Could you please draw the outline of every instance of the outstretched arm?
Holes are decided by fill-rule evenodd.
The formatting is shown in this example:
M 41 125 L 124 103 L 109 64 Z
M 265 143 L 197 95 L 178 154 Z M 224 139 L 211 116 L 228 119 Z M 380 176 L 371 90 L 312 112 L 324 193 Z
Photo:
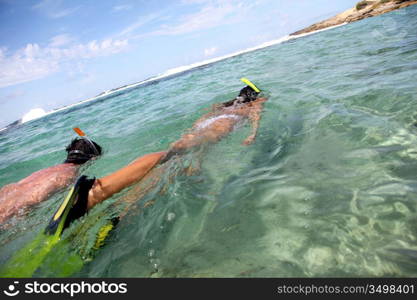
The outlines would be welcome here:
M 92 188 L 89 192 L 88 199 L 88 209 L 91 209 L 95 205 L 109 198 L 116 193 L 133 184 L 141 180 L 166 154 L 166 152 L 159 152 L 145 155 L 137 159 L 125 167 L 109 175 L 96 180 Z
M 249 112 L 248 117 L 251 123 L 252 128 L 252 132 L 251 133 L 243 142 L 244 145 L 248 145 L 252 143 L 254 140 L 256 136 L 259 126 L 259 122 L 260 122 L 263 105 L 263 103 L 268 99 L 264 98 L 257 99 L 257 103 L 254 103 L 252 107 L 249 108 Z

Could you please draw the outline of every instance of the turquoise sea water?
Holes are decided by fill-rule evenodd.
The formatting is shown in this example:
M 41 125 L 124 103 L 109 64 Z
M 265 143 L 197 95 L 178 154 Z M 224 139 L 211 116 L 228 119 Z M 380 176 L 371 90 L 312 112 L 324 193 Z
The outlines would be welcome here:
M 33 276 L 156 277 L 220 277 L 417 276 L 417 128 L 413 125 L 417 119 L 417 5 L 408 8 L 235 57 L 145 86 L 125 91 L 98 101 L 69 109 L 0 133 L 0 186 L 17 181 L 37 170 L 62 162 L 65 156 L 64 148 L 74 135 L 71 128 L 78 125 L 106 149 L 104 155 L 98 160 L 83 167 L 83 173 L 99 177 L 111 173 L 141 155 L 166 149 L 186 131 L 212 104 L 232 99 L 243 85 L 238 79 L 244 75 L 257 83 L 268 95 L 256 143 L 248 147 L 240 145 L 250 131 L 248 125 L 241 127 L 217 144 L 210 146 L 205 153 L 191 153 L 171 163 L 164 173 L 163 179 L 140 200 L 134 187 L 96 207 L 91 213 L 70 227 Z M 0 232 L 0 264 L 4 265 L 16 251 L 32 240 L 45 226 L 65 193 L 60 193 L 31 210 L 26 216 L 12 219 L 8 228 Z M 99 250 L 92 249 L 98 229 L 125 207 L 129 211 Z M 191 163 L 200 163 L 201 170 L 188 176 L 177 171 Z M 64 264 L 68 255 L 76 255 L 84 263 L 82 268 Z M 125 205 L 124 197 L 129 197 L 131 204 Z

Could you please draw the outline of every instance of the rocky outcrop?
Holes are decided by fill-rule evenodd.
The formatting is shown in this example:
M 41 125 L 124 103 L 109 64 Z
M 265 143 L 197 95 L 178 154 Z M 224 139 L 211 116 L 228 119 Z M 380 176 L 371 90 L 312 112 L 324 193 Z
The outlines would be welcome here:
M 295 32 L 290 35 L 297 35 L 312 32 L 330 27 L 339 25 L 345 23 L 349 23 L 357 21 L 362 19 L 379 15 L 401 8 L 409 6 L 415 4 L 417 4 L 417 0 L 370 0 L 359 2 L 355 7 L 324 21 L 314 24 L 304 29 Z

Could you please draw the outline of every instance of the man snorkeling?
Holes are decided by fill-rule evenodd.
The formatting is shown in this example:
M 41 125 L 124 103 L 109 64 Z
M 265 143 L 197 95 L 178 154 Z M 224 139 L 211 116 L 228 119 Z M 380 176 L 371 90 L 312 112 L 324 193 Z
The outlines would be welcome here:
M 90 179 L 85 176 L 81 176 L 73 187 L 64 201 L 58 209 L 51 220 L 44 232 L 50 235 L 59 235 L 74 220 L 82 216 L 94 206 L 109 198 L 115 194 L 121 191 L 125 188 L 138 182 L 149 173 L 150 170 L 160 162 L 167 152 L 159 152 L 145 155 L 137 159 L 128 165 L 109 175 L 98 179 L 94 178 Z
M 268 98 L 257 98 L 261 91 L 252 83 L 245 78 L 241 80 L 249 85 L 243 88 L 235 99 L 222 103 L 213 105 L 211 112 L 203 116 L 198 120 L 194 124 L 190 131 L 184 135 L 177 141 L 172 144 L 167 158 L 175 154 L 179 154 L 186 150 L 208 143 L 216 142 L 231 132 L 237 124 L 248 118 L 251 123 L 252 129 L 251 133 L 243 142 L 244 146 L 252 143 L 256 136 L 259 125 L 263 104 Z
M 79 167 L 88 161 L 101 155 L 102 149 L 97 143 L 85 137 L 73 139 L 70 144 L 66 147 L 67 157 L 63 163 L 44 169 L 38 171 L 23 179 L 16 183 L 12 183 L 5 186 L 0 189 L 0 224 L 28 207 L 39 203 L 47 199 L 60 190 L 72 183 L 78 174 Z

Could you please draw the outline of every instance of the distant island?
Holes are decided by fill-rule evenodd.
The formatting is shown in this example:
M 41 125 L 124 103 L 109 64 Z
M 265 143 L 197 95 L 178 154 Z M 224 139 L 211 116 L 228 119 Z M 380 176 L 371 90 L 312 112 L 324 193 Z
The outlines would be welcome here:
M 358 2 L 355 7 L 337 15 L 324 21 L 319 22 L 312 25 L 308 27 L 290 34 L 292 36 L 308 33 L 324 29 L 330 27 L 340 25 L 346 23 L 350 23 L 370 17 L 372 17 L 386 13 L 391 11 L 409 6 L 415 4 L 417 4 L 417 0 L 367 0 Z

